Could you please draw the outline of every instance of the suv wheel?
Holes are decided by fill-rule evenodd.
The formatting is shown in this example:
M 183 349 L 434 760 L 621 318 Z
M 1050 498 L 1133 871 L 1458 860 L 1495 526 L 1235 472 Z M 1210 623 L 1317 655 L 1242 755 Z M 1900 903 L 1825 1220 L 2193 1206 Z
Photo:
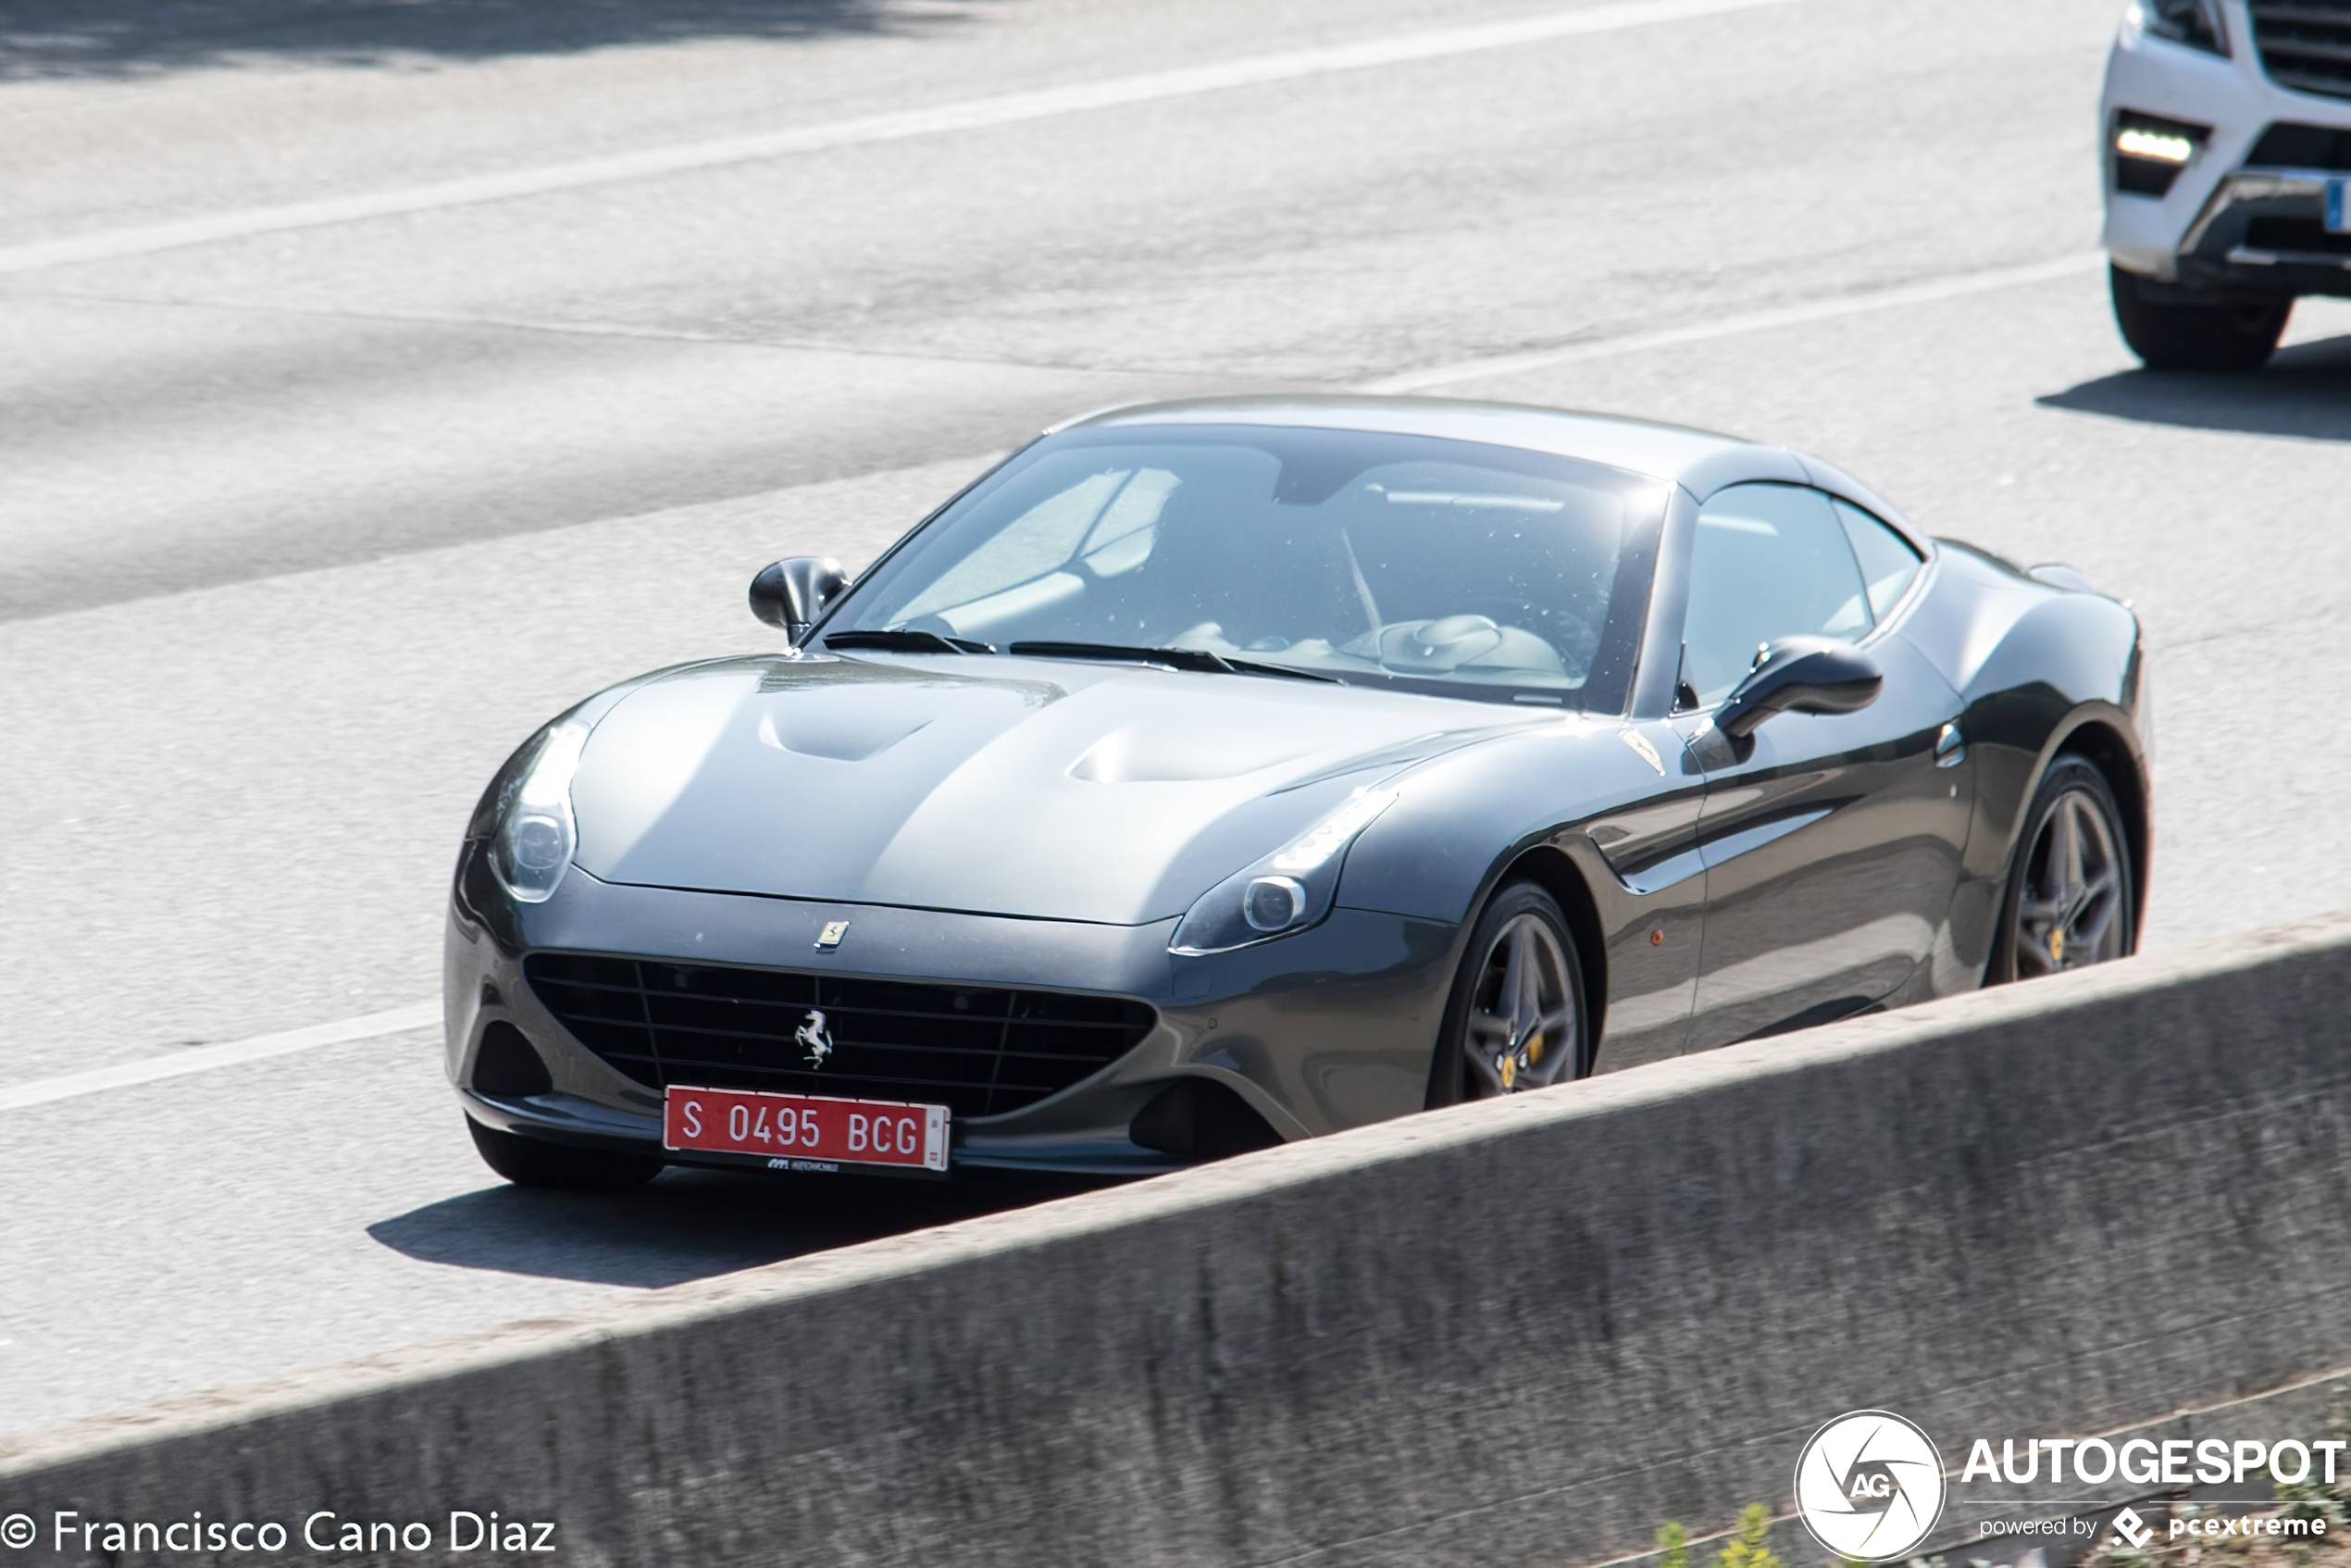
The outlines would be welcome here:
M 2117 323 L 2127 344 L 2149 368 L 2196 371 L 2246 371 L 2261 367 L 2273 355 L 2295 304 L 2292 296 L 2253 303 L 2195 305 L 2163 302 L 2144 297 L 2138 277 L 2110 265 L 2110 289 Z

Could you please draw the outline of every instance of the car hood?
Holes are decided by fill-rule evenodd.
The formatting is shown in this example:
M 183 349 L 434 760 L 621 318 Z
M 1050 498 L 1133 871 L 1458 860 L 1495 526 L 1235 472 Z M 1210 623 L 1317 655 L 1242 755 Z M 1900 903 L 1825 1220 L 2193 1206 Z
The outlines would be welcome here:
M 572 788 L 581 867 L 606 881 L 850 902 L 872 902 L 1128 925 L 1175 917 L 1209 887 L 1286 842 L 1357 787 L 1423 758 L 1498 734 L 1560 721 L 1558 714 L 1319 683 L 1008 658 L 756 658 L 692 666 L 631 691 L 594 728 Z

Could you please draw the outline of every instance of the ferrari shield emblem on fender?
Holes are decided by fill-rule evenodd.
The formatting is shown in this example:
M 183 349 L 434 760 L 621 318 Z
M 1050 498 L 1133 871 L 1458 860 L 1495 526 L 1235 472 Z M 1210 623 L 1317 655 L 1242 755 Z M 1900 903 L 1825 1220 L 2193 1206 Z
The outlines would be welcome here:
M 851 923 L 846 920 L 830 921 L 824 925 L 814 945 L 816 950 L 822 952 L 835 951 L 840 944 Z
M 1648 764 L 1662 778 L 1664 772 L 1661 759 L 1654 747 L 1647 738 L 1636 730 L 1626 729 L 1619 732 L 1623 742 Z

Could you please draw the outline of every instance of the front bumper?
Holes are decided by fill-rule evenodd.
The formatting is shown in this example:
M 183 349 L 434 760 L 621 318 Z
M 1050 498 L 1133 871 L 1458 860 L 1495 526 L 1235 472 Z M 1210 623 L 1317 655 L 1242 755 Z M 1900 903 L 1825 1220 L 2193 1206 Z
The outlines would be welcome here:
M 660 1150 L 662 1092 L 618 1069 L 560 1023 L 525 976 L 525 957 L 541 952 L 616 954 L 686 964 L 753 966 L 851 978 L 1016 988 L 1130 998 L 1150 1004 L 1157 1017 L 1138 1044 L 1078 1083 L 1011 1113 L 954 1122 L 950 1164 L 1115 1175 L 1148 1175 L 1190 1162 L 1134 1141 L 1133 1118 L 1177 1080 L 1204 1078 L 1233 1091 L 1285 1139 L 1337 1130 L 1420 1109 L 1453 963 L 1458 927 L 1342 907 L 1308 932 L 1208 959 L 1168 954 L 1173 920 L 1129 927 L 606 884 L 575 867 L 546 903 L 518 906 L 504 895 L 473 842 L 461 852 L 444 944 L 445 1067 L 468 1115 L 500 1129 L 571 1144 L 643 1151 Z M 501 1023 L 518 1029 L 545 1067 L 549 1083 L 537 1093 L 490 1092 L 479 1082 L 485 1037 Z M 819 956 L 811 939 L 827 922 L 845 919 L 852 930 L 839 951 Z M 666 1154 L 671 1161 L 739 1167 L 758 1163 L 734 1157 Z
M 2201 298 L 2269 299 L 2282 294 L 2351 293 L 2351 235 L 2330 235 L 2324 230 L 2328 181 L 2351 177 L 2351 100 L 2282 87 L 2267 75 L 2245 6 L 2228 7 L 2234 54 L 2226 58 L 2144 34 L 2126 22 L 2109 56 L 2101 112 L 2100 156 L 2104 172 L 2106 248 L 2121 268 Z M 2115 142 L 2125 117 L 2144 117 L 2207 129 L 2190 160 L 2160 195 L 2124 189 Z

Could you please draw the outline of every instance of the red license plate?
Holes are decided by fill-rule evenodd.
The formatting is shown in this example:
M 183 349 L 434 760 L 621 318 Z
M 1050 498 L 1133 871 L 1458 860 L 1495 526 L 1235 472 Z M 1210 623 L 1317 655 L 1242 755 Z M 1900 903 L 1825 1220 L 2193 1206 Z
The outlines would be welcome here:
M 772 1168 L 854 1164 L 908 1167 L 943 1172 L 947 1167 L 949 1111 L 943 1106 L 671 1086 L 665 1093 L 664 1141 L 666 1149 L 767 1156 Z

